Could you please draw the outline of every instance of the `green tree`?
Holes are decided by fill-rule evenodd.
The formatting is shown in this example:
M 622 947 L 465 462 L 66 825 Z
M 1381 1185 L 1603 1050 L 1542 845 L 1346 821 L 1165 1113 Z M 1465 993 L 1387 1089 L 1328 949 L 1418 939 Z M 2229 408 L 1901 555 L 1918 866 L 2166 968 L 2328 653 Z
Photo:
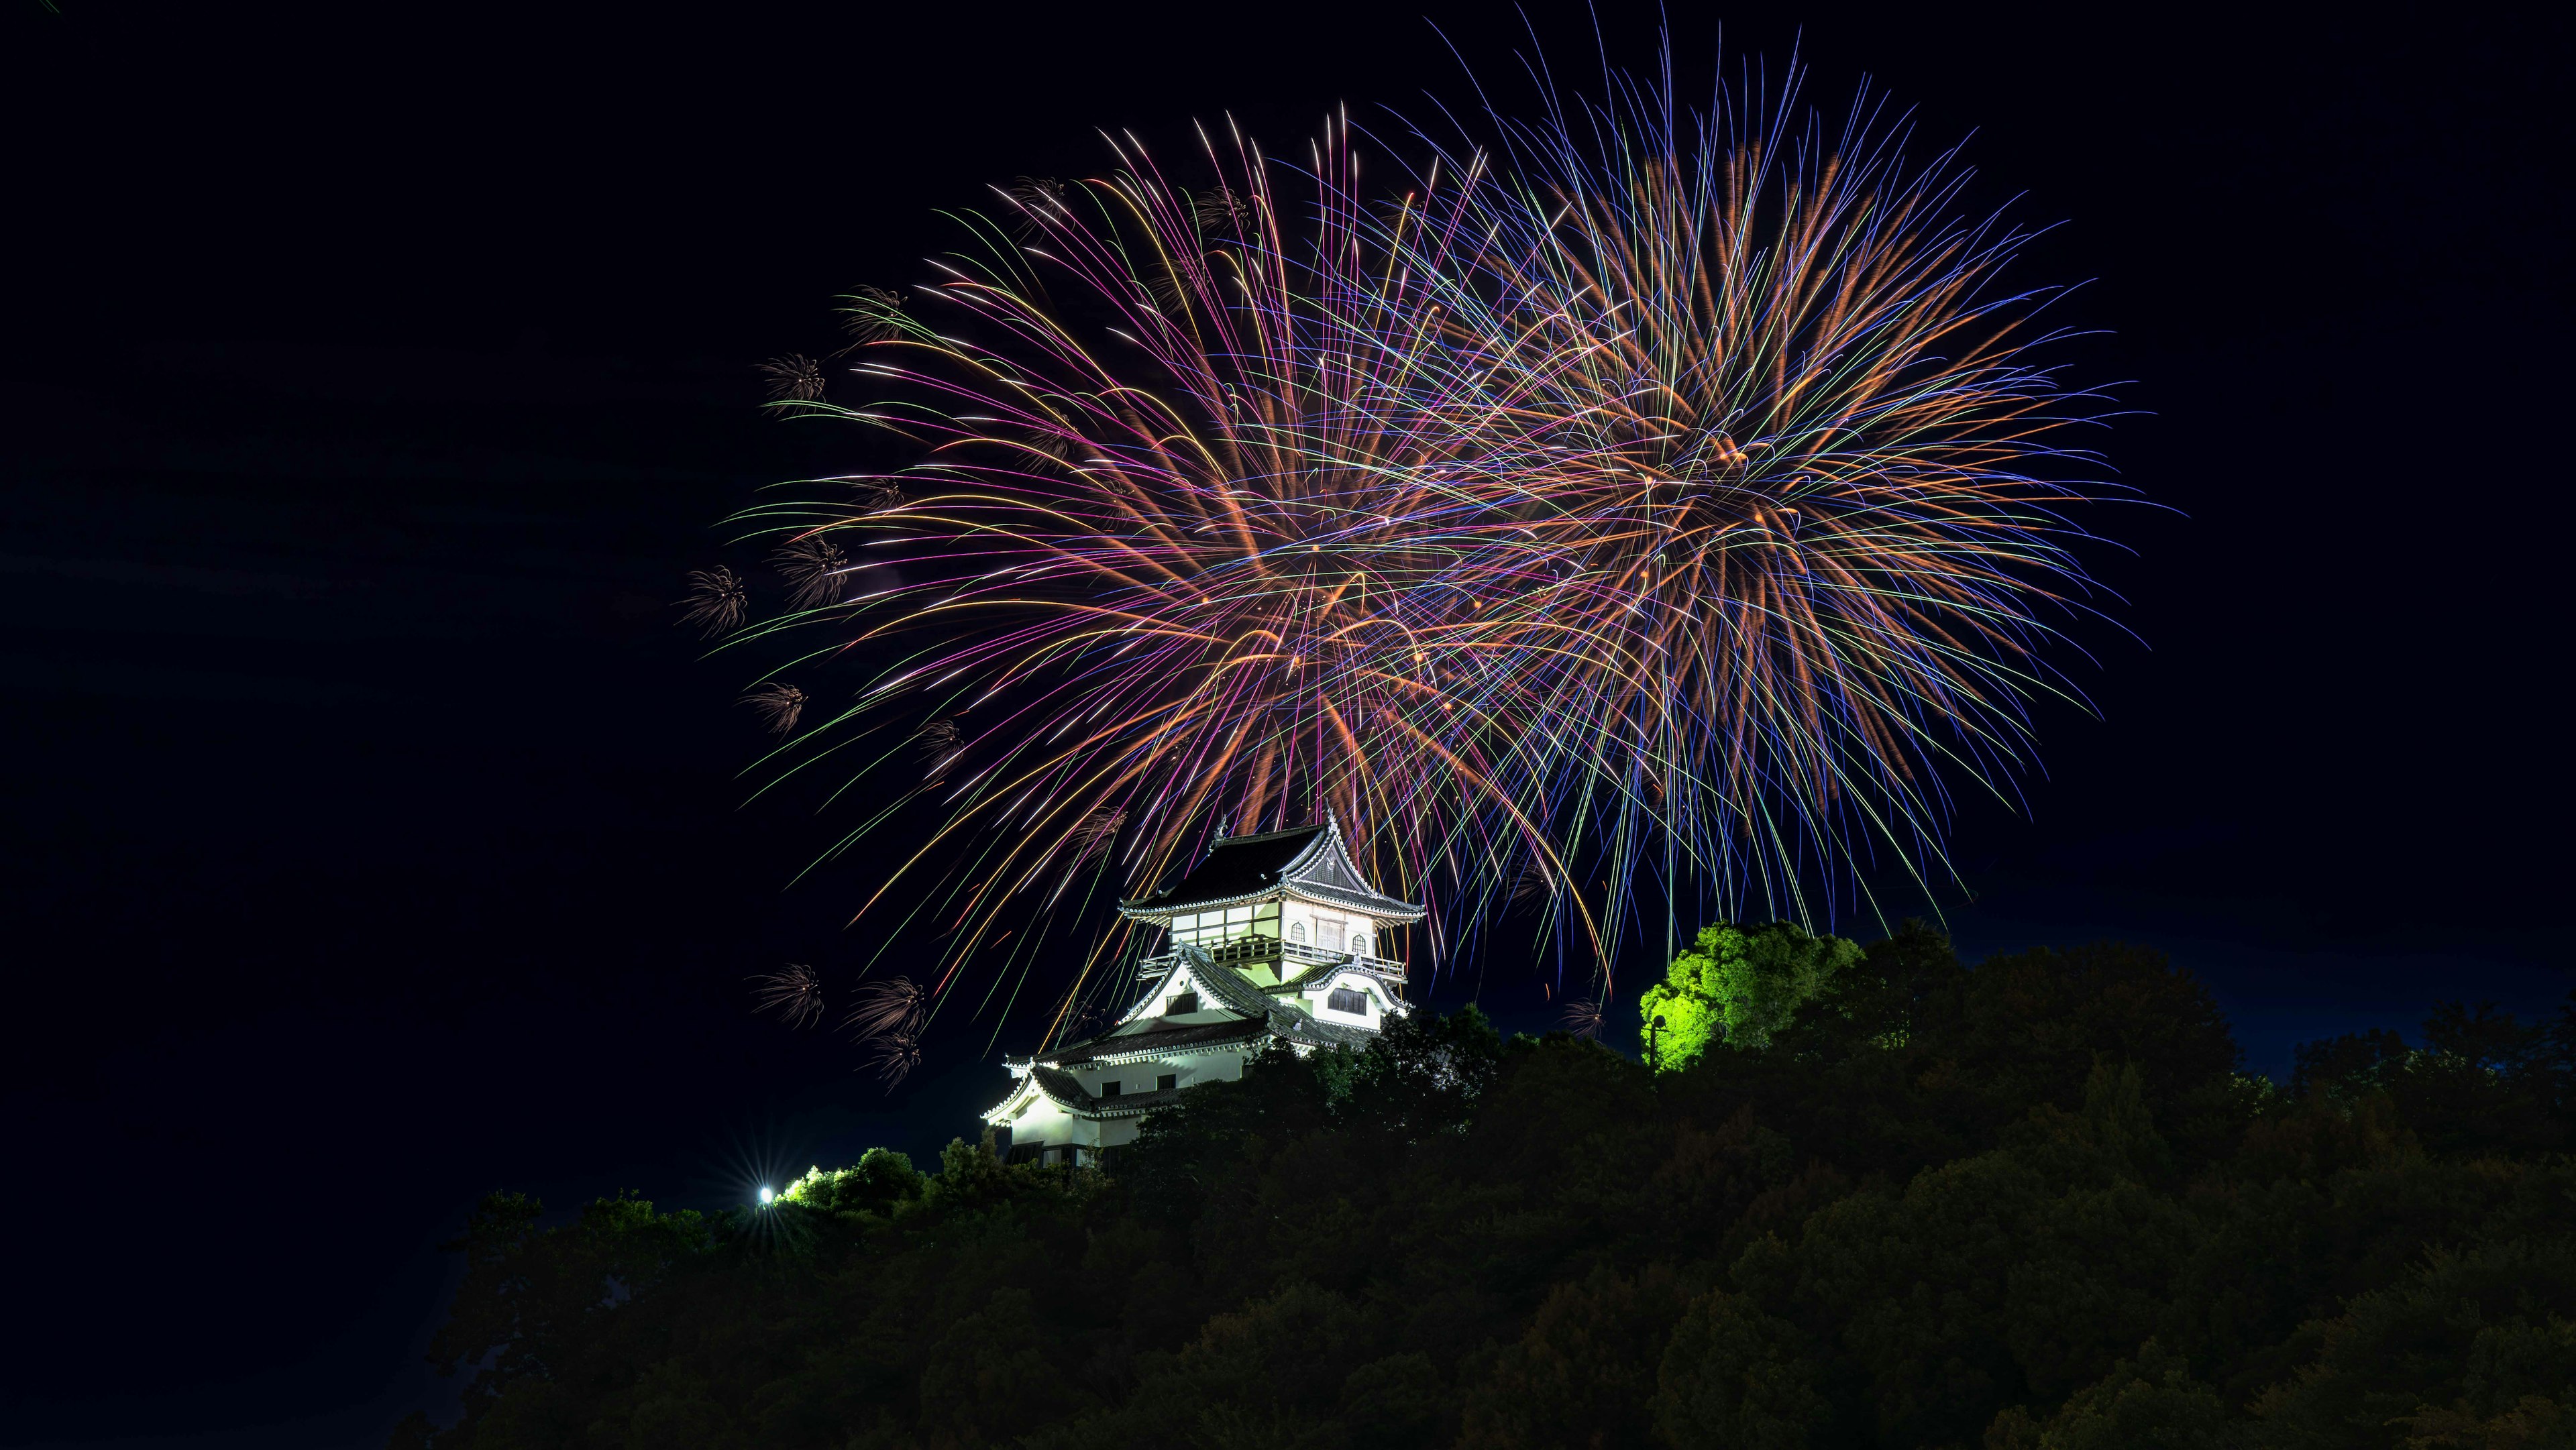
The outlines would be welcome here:
M 2052 1419 L 2042 1425 L 2019 1405 L 2003 1412 L 1985 1434 L 1987 1450 L 2227 1450 L 2243 1439 L 2229 1427 L 2226 1406 L 2209 1387 L 2192 1378 L 2188 1363 L 2150 1339 L 2141 1346 L 2134 1360 L 2121 1359 L 2103 1380 L 2073 1395 Z
M 1487 1380 L 1465 1402 L 1459 1450 L 1539 1450 L 1543 1447 L 1609 1447 L 1641 1444 L 1651 1423 L 1658 1352 L 1693 1299 L 1692 1285 L 1668 1265 L 1651 1265 L 1632 1280 L 1598 1264 L 1585 1279 L 1559 1285 L 1542 1304 L 1519 1341 L 1502 1349 Z
M 1659 1071 L 1677 1070 L 1700 1058 L 1713 1042 L 1744 1050 L 1765 1048 L 1801 1006 L 1818 998 L 1837 974 L 1863 960 L 1859 944 L 1834 936 L 1815 937 L 1791 922 L 1749 928 L 1726 924 L 1702 928 L 1693 947 L 1670 963 L 1665 981 L 1647 989 L 1641 1004 L 1652 1062 Z
M 869 1149 L 852 1167 L 828 1170 L 816 1167 L 790 1185 L 780 1196 L 787 1202 L 821 1212 L 891 1214 L 898 1205 L 923 1198 L 927 1182 L 904 1153 L 883 1147 Z
M 1159 1111 L 1107 1171 L 1007 1163 L 986 1144 L 954 1142 L 927 1177 L 890 1152 L 806 1175 L 779 1204 L 701 1218 L 619 1198 L 553 1217 L 521 1197 L 489 1200 L 462 1241 L 469 1272 L 436 1356 L 475 1374 L 457 1425 L 399 1427 L 396 1450 L 891 1450 L 1485 1446 L 1833 1447 L 2532 1450 L 2576 1444 L 2576 1162 L 2565 1154 L 2570 1028 L 2445 1007 L 2417 1035 L 2356 1038 L 2306 1051 L 2292 1092 L 2241 1077 L 2224 1019 L 2184 968 L 2118 943 L 1960 963 L 1938 932 L 1910 923 L 1858 960 L 1776 928 L 1711 941 L 1696 981 L 1713 1004 L 1732 958 L 1755 1011 L 1684 1071 L 1661 1072 L 1575 1036 L 1501 1038 L 1481 1017 L 1414 1015 L 1359 1052 L 1273 1053 Z
M 1680 1450 L 1799 1450 L 1830 1416 L 1829 1405 L 1820 1391 L 1821 1369 L 1809 1355 L 1804 1336 L 1795 1326 L 1766 1314 L 1746 1296 L 1714 1290 L 1693 1303 L 1676 1328 L 1661 1359 L 1652 1411 L 1662 1441 Z

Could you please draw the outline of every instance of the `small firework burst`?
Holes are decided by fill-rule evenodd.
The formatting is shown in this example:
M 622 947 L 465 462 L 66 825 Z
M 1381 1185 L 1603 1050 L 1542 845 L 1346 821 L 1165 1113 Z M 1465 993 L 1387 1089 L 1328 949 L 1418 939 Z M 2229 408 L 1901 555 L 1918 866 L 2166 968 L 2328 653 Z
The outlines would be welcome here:
M 841 1024 L 863 1039 L 899 1034 L 916 1035 L 929 1005 L 929 990 L 907 978 L 897 977 L 862 984 L 854 994 L 854 1004 Z
M 1560 1021 L 1565 1030 L 1579 1037 L 1598 1040 L 1607 1024 L 1607 1008 L 1598 999 L 1570 999 L 1563 1005 Z
M 1021 176 L 1002 189 L 1023 214 L 1014 221 L 1014 229 L 1024 237 L 1038 231 L 1043 219 L 1064 211 L 1065 187 L 1058 178 Z
M 1514 879 L 1510 898 L 1515 909 L 1541 909 L 1556 896 L 1557 883 L 1542 861 L 1533 859 L 1524 863 Z
M 930 995 L 927 989 L 907 978 L 898 977 L 862 985 L 855 995 L 855 1004 L 842 1023 L 859 1039 L 865 1058 L 889 1087 L 918 1066 L 921 1058 L 920 1034 L 927 1017 Z
M 1060 1040 L 1068 1042 L 1083 1040 L 1098 1035 L 1114 1024 L 1114 1015 L 1099 1003 L 1087 1004 L 1074 1014 L 1069 1028 Z
M 958 752 L 963 737 L 959 724 L 953 717 L 933 720 L 923 727 L 918 737 L 928 760 L 924 779 L 935 781 L 943 776 Z
M 1029 439 L 1029 453 L 1025 463 L 1030 469 L 1037 472 L 1070 476 L 1078 472 L 1079 451 L 1072 441 L 1058 435 L 1041 433 Z
M 854 479 L 849 482 L 855 493 L 858 512 L 864 515 L 880 515 L 900 509 L 911 500 L 901 488 L 890 482 L 879 479 Z
M 757 975 L 749 979 L 754 985 L 754 1011 L 776 1011 L 790 1028 L 809 1026 L 819 1019 L 825 1007 L 819 974 L 807 964 L 790 963 L 777 973 Z
M 1252 212 L 1246 197 L 1228 185 L 1197 192 L 1192 199 L 1192 214 L 1202 231 L 1237 238 L 1249 235 L 1252 230 Z
M 867 1063 L 875 1068 L 881 1079 L 889 1088 L 900 1081 L 920 1064 L 921 1048 L 917 1039 L 907 1034 L 888 1034 L 868 1040 L 863 1050 Z
M 1060 899 L 1071 886 L 1084 865 L 1107 851 L 1127 821 L 1124 809 L 1104 808 L 1093 812 L 1068 832 L 1065 865 L 1050 900 Z
M 818 535 L 793 540 L 781 548 L 774 557 L 775 564 L 789 583 L 789 603 L 802 610 L 840 602 L 842 587 L 850 566 L 844 551 L 832 540 Z
M 891 338 L 903 330 L 905 323 L 904 308 L 909 300 L 907 294 L 895 290 L 862 286 L 844 299 L 847 304 L 843 309 L 846 330 L 852 335 L 854 347 Z
M 759 364 L 756 370 L 765 376 L 773 398 L 784 401 L 812 401 L 823 397 L 826 389 L 821 365 L 813 359 L 792 352 Z
M 754 688 L 743 697 L 741 703 L 750 706 L 762 717 L 764 726 L 773 733 L 784 735 L 794 729 L 809 698 L 805 692 L 796 686 L 781 682 L 774 682 Z
M 681 622 L 698 628 L 702 636 L 710 637 L 739 627 L 747 616 L 749 601 L 745 582 L 728 567 L 719 566 L 713 569 L 690 571 L 686 576 L 689 597 L 677 603 L 686 607 Z
M 1077 850 L 1077 859 L 1085 859 L 1097 854 L 1109 845 L 1126 823 L 1126 813 L 1123 809 L 1105 808 L 1089 814 L 1072 832 L 1073 843 Z

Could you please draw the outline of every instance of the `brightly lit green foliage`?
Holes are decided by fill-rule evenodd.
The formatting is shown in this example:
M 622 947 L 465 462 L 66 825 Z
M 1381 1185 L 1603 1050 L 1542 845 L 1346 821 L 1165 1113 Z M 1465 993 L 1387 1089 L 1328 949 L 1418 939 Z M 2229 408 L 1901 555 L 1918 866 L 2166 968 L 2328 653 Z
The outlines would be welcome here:
M 1664 982 L 1647 989 L 1642 1002 L 1642 1021 L 1650 1026 L 1659 1015 L 1664 1020 L 1645 1043 L 1658 1070 L 1678 1070 L 1700 1057 L 1712 1042 L 1747 1049 L 1768 1046 L 1772 1033 L 1785 1026 L 1797 1007 L 1815 998 L 1834 975 L 1862 959 L 1860 945 L 1835 936 L 1814 937 L 1792 922 L 1749 928 L 1726 924 L 1702 928 L 1694 948 L 1675 958 Z
M 921 1198 L 925 1181 L 905 1154 L 881 1147 L 869 1149 L 855 1166 L 830 1170 L 815 1168 L 793 1182 L 780 1197 L 785 1201 L 823 1212 L 888 1212 L 895 1203 Z

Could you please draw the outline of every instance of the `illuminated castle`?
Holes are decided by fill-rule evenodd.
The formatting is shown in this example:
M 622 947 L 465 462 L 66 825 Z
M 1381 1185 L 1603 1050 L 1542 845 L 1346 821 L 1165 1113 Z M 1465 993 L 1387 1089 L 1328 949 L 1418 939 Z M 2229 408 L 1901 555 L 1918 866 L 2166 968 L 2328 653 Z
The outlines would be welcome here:
M 1221 841 L 1183 878 L 1117 908 L 1126 919 L 1168 929 L 1164 951 L 1141 962 L 1142 997 L 1106 1032 L 1032 1057 L 1005 1059 L 1018 1081 L 1007 1098 L 983 1116 L 995 1129 L 1008 1131 L 1014 1161 L 1098 1162 L 1105 1151 L 1134 1140 L 1142 1117 L 1198 1083 L 1239 1077 L 1243 1063 L 1275 1041 L 1299 1051 L 1367 1043 L 1391 1014 L 1404 1014 L 1405 966 L 1391 956 L 1396 929 L 1421 920 L 1424 908 L 1380 894 L 1364 881 L 1335 820 Z

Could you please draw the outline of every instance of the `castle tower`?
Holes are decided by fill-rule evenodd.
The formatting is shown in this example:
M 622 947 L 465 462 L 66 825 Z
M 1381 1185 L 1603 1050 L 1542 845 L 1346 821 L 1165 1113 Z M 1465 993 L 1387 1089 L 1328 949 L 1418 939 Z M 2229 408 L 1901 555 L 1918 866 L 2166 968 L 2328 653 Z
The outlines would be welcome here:
M 1096 1036 L 1033 1057 L 1004 1060 L 1019 1082 L 983 1119 L 998 1130 L 1009 1130 L 1013 1160 L 1090 1163 L 1135 1138 L 1143 1116 L 1197 1083 L 1238 1078 L 1244 1062 L 1275 1040 L 1298 1050 L 1366 1044 L 1391 1016 L 1411 1010 L 1401 997 L 1406 968 L 1392 956 L 1395 929 L 1420 921 L 1424 908 L 1380 894 L 1365 882 L 1334 819 L 1326 822 L 1219 841 L 1184 877 L 1118 907 L 1122 917 L 1167 929 L 1163 950 L 1140 963 L 1141 996 L 1117 1023 Z

